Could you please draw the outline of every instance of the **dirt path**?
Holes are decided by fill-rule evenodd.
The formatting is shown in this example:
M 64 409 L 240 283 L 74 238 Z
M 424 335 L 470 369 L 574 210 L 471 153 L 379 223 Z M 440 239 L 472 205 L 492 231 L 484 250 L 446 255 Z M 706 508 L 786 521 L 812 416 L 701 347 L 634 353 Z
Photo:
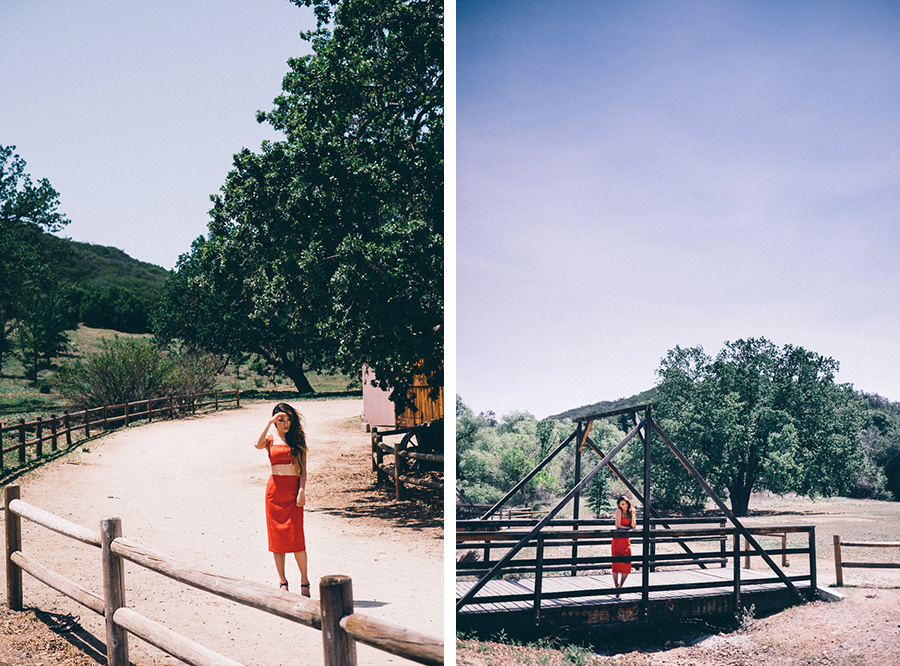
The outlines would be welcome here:
M 94 530 L 103 516 L 121 516 L 124 536 L 157 551 L 212 572 L 277 585 L 277 577 L 266 543 L 263 498 L 269 470 L 266 455 L 252 446 L 272 411 L 268 402 L 183 420 L 161 422 L 129 428 L 88 443 L 80 450 L 17 479 L 23 500 Z M 395 503 L 389 494 L 373 487 L 368 436 L 362 429 L 360 400 L 293 402 L 304 415 L 310 448 L 306 528 L 313 596 L 317 596 L 319 577 L 332 573 L 351 576 L 355 601 L 360 612 L 436 636 L 443 635 L 443 547 L 440 512 L 421 503 Z M 192 589 L 126 562 L 126 599 L 130 607 L 206 646 L 247 665 L 322 663 L 321 633 Z M 20 625 L 53 623 L 61 615 L 79 616 L 86 635 L 68 632 L 69 642 L 86 642 L 84 651 L 103 650 L 104 631 L 100 617 L 25 575 L 24 603 L 44 613 L 37 618 L 7 617 L 0 625 L 0 664 L 41 663 L 35 660 L 15 662 L 5 635 L 23 630 Z M 102 590 L 98 551 L 25 522 L 23 526 L 23 551 L 89 589 Z M 131 636 L 129 653 L 135 666 L 163 665 L 181 663 Z M 399 663 L 404 661 L 360 644 L 359 664 Z M 293 562 L 287 571 L 293 590 L 299 591 L 299 575 Z M 54 661 L 52 654 L 42 654 L 44 664 L 76 662 Z

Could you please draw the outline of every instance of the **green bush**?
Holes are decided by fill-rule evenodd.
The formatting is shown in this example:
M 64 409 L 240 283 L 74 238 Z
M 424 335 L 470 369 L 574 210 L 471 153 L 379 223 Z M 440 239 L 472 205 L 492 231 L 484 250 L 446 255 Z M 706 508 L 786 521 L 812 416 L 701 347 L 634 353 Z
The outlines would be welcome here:
M 82 408 L 119 404 L 145 399 L 210 391 L 215 385 L 215 369 L 211 358 L 206 355 L 190 351 L 167 352 L 150 342 L 116 336 L 111 340 L 103 340 L 99 351 L 71 364 L 61 366 L 57 373 L 57 387 L 62 395 Z

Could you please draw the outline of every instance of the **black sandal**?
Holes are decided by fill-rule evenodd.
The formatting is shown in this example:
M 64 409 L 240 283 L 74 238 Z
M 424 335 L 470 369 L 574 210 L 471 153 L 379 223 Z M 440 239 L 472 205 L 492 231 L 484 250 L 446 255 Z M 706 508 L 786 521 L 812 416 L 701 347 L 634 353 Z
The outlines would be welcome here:
M 310 584 L 301 584 L 301 595 L 305 597 L 311 597 L 310 590 Z M 304 588 L 306 588 L 305 592 Z
M 289 591 L 288 582 L 283 582 L 279 584 L 279 588 L 282 588 L 286 590 L 284 591 Z

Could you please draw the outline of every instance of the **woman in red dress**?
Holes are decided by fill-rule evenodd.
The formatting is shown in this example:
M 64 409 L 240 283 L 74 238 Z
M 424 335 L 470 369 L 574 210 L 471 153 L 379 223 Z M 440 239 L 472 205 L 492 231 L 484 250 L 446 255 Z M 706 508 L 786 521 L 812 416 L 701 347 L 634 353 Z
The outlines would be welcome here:
M 294 553 L 301 575 L 301 595 L 310 597 L 310 585 L 307 572 L 307 558 L 303 526 L 303 508 L 305 504 L 306 468 L 307 447 L 305 435 L 299 414 L 287 403 L 278 403 L 273 410 L 273 415 L 266 425 L 256 444 L 256 448 L 267 450 L 272 472 L 266 489 L 266 516 L 269 551 L 273 553 L 281 588 L 288 590 L 288 584 L 285 574 L 286 553 Z
M 621 495 L 617 500 L 617 509 L 615 515 L 615 526 L 617 530 L 629 530 L 635 527 L 635 512 L 629 499 Z M 612 562 L 612 575 L 615 589 L 621 588 L 631 570 L 631 562 Z M 612 557 L 631 557 L 630 537 L 614 537 L 612 541 Z

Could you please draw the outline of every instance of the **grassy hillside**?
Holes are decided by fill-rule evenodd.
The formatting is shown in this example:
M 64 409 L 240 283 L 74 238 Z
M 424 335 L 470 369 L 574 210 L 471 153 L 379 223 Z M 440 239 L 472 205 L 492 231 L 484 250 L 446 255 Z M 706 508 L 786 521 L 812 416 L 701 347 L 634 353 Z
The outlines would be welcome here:
M 4 367 L 4 372 L 0 379 L 0 420 L 10 421 L 22 419 L 30 422 L 35 416 L 61 412 L 73 409 L 53 388 L 52 371 L 42 371 L 37 383 L 27 381 L 18 359 L 11 359 Z M 246 365 L 239 367 L 229 366 L 224 374 L 219 377 L 217 385 L 218 390 L 231 390 L 238 389 L 249 399 L 267 396 L 269 392 L 276 392 L 288 398 L 296 392 L 295 386 L 283 377 L 266 377 L 252 371 Z M 70 351 L 60 362 L 70 362 L 86 354 L 98 351 L 102 345 L 102 341 L 117 336 L 124 338 L 147 338 L 151 336 L 122 333 L 111 330 L 80 326 L 70 336 Z M 316 393 L 346 392 L 354 379 L 339 375 L 321 375 L 308 372 L 307 376 Z
M 657 396 L 657 390 L 655 387 L 648 390 L 630 397 L 611 401 L 603 401 L 571 409 L 561 413 L 546 418 L 557 420 L 566 419 L 571 419 L 615 410 L 636 405 L 641 405 L 654 402 Z

